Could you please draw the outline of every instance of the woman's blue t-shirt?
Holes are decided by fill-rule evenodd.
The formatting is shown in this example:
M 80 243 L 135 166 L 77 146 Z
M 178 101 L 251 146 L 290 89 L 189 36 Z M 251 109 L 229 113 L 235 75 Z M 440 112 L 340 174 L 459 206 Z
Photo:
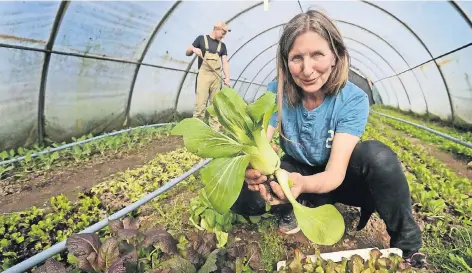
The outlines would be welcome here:
M 291 107 L 284 103 L 282 110 L 282 124 L 283 132 L 288 141 L 280 136 L 280 143 L 284 152 L 299 161 L 312 166 L 323 166 L 327 164 L 331 148 L 333 138 L 335 133 L 348 133 L 359 137 L 364 133 L 369 114 L 369 102 L 367 94 L 361 89 L 352 83 L 348 81 L 345 87 L 335 96 L 326 96 L 322 104 L 310 111 L 306 110 L 302 103 Z M 268 84 L 268 91 L 277 94 L 277 82 L 274 81 Z M 270 126 L 277 127 L 277 113 L 274 113 L 270 121 Z

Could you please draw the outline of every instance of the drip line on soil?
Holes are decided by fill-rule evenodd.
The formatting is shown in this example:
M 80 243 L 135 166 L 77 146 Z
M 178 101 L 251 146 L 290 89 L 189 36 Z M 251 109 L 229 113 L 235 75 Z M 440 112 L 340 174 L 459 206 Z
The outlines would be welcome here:
M 80 141 L 67 144 L 47 150 L 44 150 L 40 152 L 31 154 L 31 158 L 35 158 L 39 155 L 48 154 L 57 151 L 69 148 L 74 146 L 83 144 L 100 139 L 107 137 L 142 128 L 151 127 L 158 127 L 173 124 L 175 124 L 175 122 L 171 122 L 173 123 L 163 123 L 147 125 L 125 129 L 122 130 L 109 133 L 105 133 L 105 134 L 88 139 Z M 27 156 L 22 156 L 20 157 L 19 157 L 4 161 L 0 162 L 0 166 L 20 161 L 25 159 L 26 157 Z
M 135 210 L 148 202 L 154 198 L 168 190 L 177 184 L 209 163 L 213 159 L 207 159 L 195 165 L 189 170 L 182 175 L 171 180 L 153 192 L 150 193 L 141 199 L 113 214 L 107 218 L 100 221 L 77 233 L 93 233 L 98 231 L 107 226 L 109 220 L 115 220 L 120 218 Z M 65 250 L 66 248 L 66 241 L 62 241 L 39 253 L 21 262 L 2 272 L 3 273 L 12 273 L 23 272 L 53 256 Z
M 418 124 L 405 120 L 395 117 L 372 110 L 373 113 L 392 119 L 414 126 L 432 133 L 442 137 L 459 144 L 472 149 L 472 144 L 462 140 L 455 138 L 451 136 L 422 125 Z

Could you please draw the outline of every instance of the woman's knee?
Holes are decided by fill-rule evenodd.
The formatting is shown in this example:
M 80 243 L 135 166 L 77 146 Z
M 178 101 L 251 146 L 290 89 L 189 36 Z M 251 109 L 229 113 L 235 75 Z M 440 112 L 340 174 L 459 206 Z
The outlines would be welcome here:
M 375 140 L 369 140 L 358 143 L 353 153 L 354 158 L 360 159 L 362 163 L 367 165 L 367 167 L 371 168 L 380 169 L 386 172 L 395 171 L 401 170 L 400 162 L 396 153 L 387 145 L 379 141 Z
M 410 198 L 408 183 L 401 164 L 395 152 L 390 147 L 379 141 L 367 141 L 360 143 L 357 152 L 359 155 L 358 160 L 361 160 L 358 163 L 363 176 L 371 194 L 373 195 L 374 199 L 378 201 L 382 200 L 383 206 L 394 206 L 400 202 L 408 202 Z

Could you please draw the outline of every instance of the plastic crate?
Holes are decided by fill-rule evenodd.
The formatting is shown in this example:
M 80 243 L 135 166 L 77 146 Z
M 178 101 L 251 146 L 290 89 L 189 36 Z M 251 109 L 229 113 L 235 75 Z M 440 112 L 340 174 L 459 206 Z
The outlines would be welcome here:
M 369 258 L 369 254 L 371 250 L 376 248 L 363 248 L 365 249 L 360 249 L 340 251 L 335 252 L 323 253 L 320 254 L 321 258 L 325 260 L 331 259 L 335 262 L 341 262 L 343 257 L 349 259 L 356 254 L 360 256 L 365 260 Z M 379 249 L 383 256 L 388 256 L 391 254 L 395 254 L 401 257 L 402 255 L 402 250 L 397 248 L 390 248 L 386 249 Z M 277 264 L 277 271 L 281 270 L 282 268 L 287 266 L 286 261 L 279 261 Z M 310 258 L 314 263 L 316 260 L 316 255 L 308 255 L 307 258 Z

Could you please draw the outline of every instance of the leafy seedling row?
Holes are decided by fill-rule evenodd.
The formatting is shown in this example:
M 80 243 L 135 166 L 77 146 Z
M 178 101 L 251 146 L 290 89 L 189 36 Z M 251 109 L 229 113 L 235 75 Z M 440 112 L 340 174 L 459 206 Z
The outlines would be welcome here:
M 422 269 L 418 270 L 413 268 L 407 263 L 405 263 L 403 258 L 393 253 L 387 256 L 383 256 L 382 252 L 378 249 L 372 249 L 369 254 L 368 258 L 364 260 L 360 255 L 355 254 L 348 258 L 343 257 L 340 262 L 335 262 L 331 259 L 323 259 L 319 251 L 316 251 L 314 259 L 306 256 L 297 250 L 293 260 L 289 261 L 288 266 L 285 266 L 279 269 L 278 273 L 309 273 L 313 272 L 318 273 L 406 273 L 427 272 L 426 269 Z
M 42 151 L 49 151 L 53 148 L 65 145 L 65 142 L 59 143 L 55 143 L 47 147 L 36 144 L 29 148 L 24 148 L 12 149 L 0 152 L 0 161 L 5 161 L 24 156 L 23 160 L 0 166 L 0 180 L 9 178 L 14 179 L 21 179 L 32 173 L 40 173 L 52 170 L 57 167 L 71 166 L 77 163 L 82 162 L 89 161 L 93 156 L 98 155 L 103 157 L 107 157 L 121 153 L 131 151 L 143 146 L 152 141 L 164 137 L 168 132 L 171 126 L 157 127 L 138 128 L 127 133 L 123 133 L 91 141 L 80 145 L 76 145 L 65 149 L 45 154 L 38 154 Z M 77 138 L 71 138 L 75 142 L 79 142 L 94 137 L 90 134 Z M 38 155 L 32 158 L 32 154 Z
M 472 162 L 472 149 L 442 137 L 409 124 L 378 115 L 374 113 L 373 115 L 378 116 L 382 122 L 391 126 L 396 129 L 404 132 L 409 135 L 411 135 L 427 143 L 431 143 L 437 145 L 442 150 L 459 156 L 463 158 L 468 162 Z M 472 135 L 470 132 L 464 133 L 458 133 L 443 127 L 441 127 L 427 122 L 426 126 L 438 131 L 448 134 L 456 138 L 472 143 Z M 400 118 L 405 119 L 418 124 L 424 124 L 424 122 L 406 117 L 405 116 L 395 112 L 382 110 L 380 112 Z
M 260 249 L 257 243 L 249 244 L 239 240 L 233 240 L 225 247 L 218 247 L 215 234 L 204 231 L 196 231 L 185 234 L 180 234 L 173 236 L 168 231 L 158 228 L 153 228 L 146 230 L 142 230 L 138 221 L 131 217 L 126 217 L 122 220 L 113 220 L 108 223 L 111 231 L 111 236 L 105 238 L 93 233 L 74 234 L 67 239 L 66 244 L 69 264 L 61 263 L 54 259 L 49 259 L 34 271 L 40 273 L 67 273 L 78 273 L 83 271 L 95 273 L 175 273 L 246 272 L 253 272 L 260 263 Z
M 74 232 L 78 232 L 86 228 L 129 204 L 138 200 L 148 193 L 155 190 L 171 179 L 179 176 L 189 169 L 201 159 L 187 152 L 183 148 L 164 154 L 160 154 L 148 164 L 142 167 L 117 174 L 109 180 L 95 186 L 91 190 L 79 194 L 77 202 L 73 202 L 62 195 L 50 198 L 50 206 L 46 209 L 32 208 L 23 212 L 7 214 L 0 216 L 0 267 L 5 269 L 34 255 L 56 243 L 64 240 Z M 57 259 L 65 259 L 60 254 Z M 195 179 L 190 176 L 187 180 Z
M 469 272 L 472 264 L 472 224 L 470 214 L 467 210 L 467 204 L 461 208 L 458 204 L 463 200 L 467 202 L 470 198 L 454 198 L 459 194 L 456 187 L 461 188 L 463 192 L 470 192 L 467 188 L 470 181 L 458 178 L 456 174 L 433 157 L 428 155 L 419 145 L 413 145 L 406 139 L 396 134 L 384 126 L 381 127 L 380 119 L 371 116 L 363 139 L 378 139 L 391 147 L 405 165 L 405 170 L 413 200 L 413 204 L 424 221 L 423 241 L 424 241 L 423 251 L 427 254 L 433 267 L 443 270 L 439 272 Z
M 471 181 L 463 177 L 459 177 L 451 170 L 438 160 L 431 156 L 420 145 L 414 145 L 406 138 L 393 134 L 388 138 L 379 134 L 379 131 L 367 129 L 368 133 L 375 139 L 380 139 L 395 151 L 402 161 L 407 166 L 407 170 L 417 178 L 407 177 L 415 181 L 410 180 L 411 191 L 415 200 L 419 201 L 422 207 L 434 215 L 440 214 L 447 211 L 472 224 L 470 220 L 472 216 L 472 185 Z M 371 124 L 377 124 L 378 121 L 373 120 Z M 388 128 L 384 128 L 382 131 L 388 130 L 384 134 L 389 132 Z M 416 181 L 417 183 L 411 183 Z

